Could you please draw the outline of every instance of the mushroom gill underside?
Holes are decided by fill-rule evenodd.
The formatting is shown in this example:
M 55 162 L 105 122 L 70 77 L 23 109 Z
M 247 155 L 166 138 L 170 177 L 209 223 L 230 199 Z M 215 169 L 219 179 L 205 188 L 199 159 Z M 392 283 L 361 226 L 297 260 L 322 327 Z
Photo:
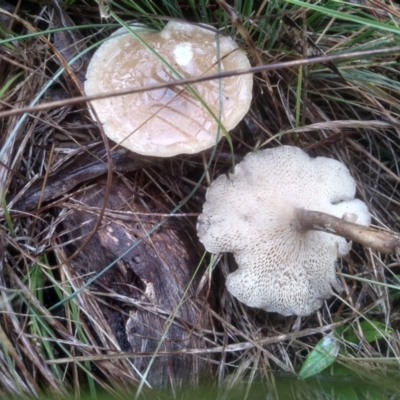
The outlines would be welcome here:
M 293 315 L 306 316 L 321 307 L 323 300 L 332 296 L 332 288 L 339 292 L 342 288 L 336 277 L 335 270 L 335 265 L 338 255 L 338 247 L 348 247 L 345 240 L 323 232 L 308 231 L 304 233 L 298 232 L 291 232 L 284 242 L 279 242 L 281 238 L 264 243 L 267 250 L 260 248 L 248 248 L 233 253 L 239 268 L 227 277 L 226 285 L 230 293 L 248 306 L 263 309 L 270 312 L 277 312 L 283 315 Z
M 312 158 L 298 148 L 289 145 L 248 154 L 241 163 L 236 166 L 235 173 L 218 177 L 208 189 L 204 206 L 198 221 L 198 237 L 210 253 L 232 252 L 239 268 L 227 277 L 226 285 L 230 293 L 246 305 L 287 315 L 306 316 L 319 308 L 324 300 L 332 296 L 332 288 L 339 292 L 341 288 L 335 274 L 336 258 L 346 255 L 350 248 L 345 238 L 328 233 L 314 230 L 304 230 L 297 217 L 298 210 L 311 210 L 326 213 L 334 217 L 369 226 L 370 216 L 366 205 L 355 197 L 356 185 L 347 168 L 338 161 L 322 157 Z

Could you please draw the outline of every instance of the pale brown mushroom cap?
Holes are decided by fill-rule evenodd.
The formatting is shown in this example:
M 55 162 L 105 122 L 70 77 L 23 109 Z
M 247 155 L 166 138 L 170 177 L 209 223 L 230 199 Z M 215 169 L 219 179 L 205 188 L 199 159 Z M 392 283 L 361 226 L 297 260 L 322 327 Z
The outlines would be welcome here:
M 108 137 L 118 143 L 139 154 L 163 157 L 184 153 L 189 154 L 196 153 L 215 145 L 217 140 L 218 124 L 197 98 L 181 85 L 171 88 L 167 88 L 92 101 L 92 103 Z M 166 66 L 147 48 L 128 31 L 121 29 L 99 47 L 92 59 L 88 68 L 85 90 L 89 96 L 105 92 L 164 83 L 178 79 L 170 69 Z M 215 33 L 200 26 L 177 22 L 169 22 L 161 32 L 152 31 L 143 27 L 135 28 L 136 33 L 176 70 L 183 79 L 218 73 L 217 41 Z M 251 74 L 222 79 L 222 123 L 228 131 L 234 128 L 247 112 L 250 107 L 253 79 Z M 250 64 L 245 54 L 230 37 L 219 35 L 220 70 L 225 71 L 250 68 Z M 219 112 L 220 97 L 219 80 L 212 80 L 191 85 L 218 118 Z
M 320 231 L 298 231 L 294 214 L 297 207 L 327 213 L 340 218 L 351 218 L 361 225 L 370 225 L 370 216 L 367 207 L 362 201 L 355 198 L 356 185 L 347 168 L 341 162 L 323 157 L 312 158 L 299 148 L 286 146 L 248 154 L 229 177 L 222 175 L 213 182 L 207 192 L 206 201 L 198 221 L 198 237 L 210 253 L 233 252 L 239 268 L 228 276 L 226 286 L 233 295 L 247 305 L 287 315 L 308 315 L 320 307 L 323 300 L 332 296 L 332 287 L 341 290 L 335 274 L 336 258 L 349 252 L 348 242 L 343 238 Z

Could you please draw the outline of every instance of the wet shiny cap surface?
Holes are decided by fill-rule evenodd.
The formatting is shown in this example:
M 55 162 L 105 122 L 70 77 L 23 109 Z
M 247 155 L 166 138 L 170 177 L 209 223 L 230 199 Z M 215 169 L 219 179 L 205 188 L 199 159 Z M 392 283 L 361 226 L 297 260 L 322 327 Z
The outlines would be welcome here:
M 228 131 L 234 128 L 248 111 L 251 102 L 253 78 L 251 73 L 221 80 L 221 89 L 218 79 L 190 85 L 210 110 L 183 85 L 92 101 L 107 136 L 116 142 L 139 154 L 163 157 L 168 157 L 183 153 L 189 154 L 196 153 L 211 147 L 223 136 L 212 113 L 217 117 L 221 114 L 221 122 Z M 230 37 L 223 36 L 201 26 L 177 22 L 169 22 L 161 32 L 153 31 L 143 26 L 133 27 L 134 31 L 146 44 L 142 43 L 135 35 L 123 28 L 114 33 L 95 53 L 88 68 L 85 90 L 89 96 L 105 92 L 164 83 L 180 79 L 199 77 L 225 71 L 250 68 L 250 64 L 245 54 Z M 220 66 L 218 66 L 218 53 L 220 57 Z M 167 66 L 160 57 L 173 68 Z

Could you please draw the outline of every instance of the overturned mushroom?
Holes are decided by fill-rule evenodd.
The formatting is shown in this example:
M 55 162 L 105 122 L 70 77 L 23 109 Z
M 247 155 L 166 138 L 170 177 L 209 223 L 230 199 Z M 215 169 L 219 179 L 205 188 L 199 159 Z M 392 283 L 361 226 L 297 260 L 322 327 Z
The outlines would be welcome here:
M 234 174 L 218 177 L 208 189 L 203 211 L 198 220 L 198 235 L 207 250 L 213 253 L 233 252 L 239 268 L 228 276 L 226 284 L 229 291 L 246 305 L 280 313 L 284 315 L 308 315 L 320 307 L 323 300 L 332 296 L 332 289 L 341 290 L 335 274 L 335 263 L 338 257 L 346 255 L 350 249 L 347 240 L 334 234 L 313 230 L 327 228 L 307 220 L 306 210 L 329 214 L 333 221 L 345 220 L 346 224 L 363 228 L 370 224 L 370 215 L 366 205 L 355 197 L 356 185 L 347 168 L 341 162 L 323 157 L 312 158 L 299 148 L 286 146 L 248 154 L 237 167 Z M 333 226 L 332 233 L 337 233 Z
M 186 87 L 182 85 L 96 100 L 92 103 L 108 137 L 118 143 L 137 153 L 150 156 L 167 157 L 182 153 L 193 154 L 211 147 L 216 144 L 218 133 L 218 123 L 215 118 L 221 113 L 221 122 L 227 130 L 233 129 L 248 111 L 252 94 L 252 75 L 248 74 L 221 80 L 221 88 L 218 79 L 190 85 L 202 101 Z M 92 95 L 124 89 L 177 81 L 181 78 L 193 78 L 225 71 L 250 68 L 250 64 L 245 54 L 230 37 L 218 36 L 211 30 L 192 24 L 170 21 L 160 33 L 141 26 L 131 27 L 142 40 L 137 39 L 133 34 L 124 28 L 119 30 L 96 51 L 88 68 L 85 90 L 88 95 Z

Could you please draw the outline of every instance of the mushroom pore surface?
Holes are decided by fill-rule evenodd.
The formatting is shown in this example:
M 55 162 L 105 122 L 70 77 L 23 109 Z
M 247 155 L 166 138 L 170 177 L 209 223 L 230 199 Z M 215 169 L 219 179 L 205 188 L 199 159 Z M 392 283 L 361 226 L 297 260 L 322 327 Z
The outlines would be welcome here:
M 345 239 L 325 232 L 301 230 L 295 216 L 296 209 L 300 208 L 327 213 L 339 218 L 348 219 L 361 225 L 370 225 L 370 216 L 367 207 L 362 201 L 355 199 L 356 185 L 347 168 L 341 162 L 323 157 L 312 158 L 299 148 L 286 146 L 249 153 L 241 163 L 236 166 L 235 173 L 218 177 L 208 189 L 204 206 L 197 225 L 198 237 L 210 253 L 233 252 L 239 268 L 228 276 L 226 286 L 231 293 L 246 305 L 285 315 L 308 315 L 320 307 L 323 300 L 332 296 L 332 289 L 341 290 L 335 274 L 336 257 L 348 254 L 349 246 Z
M 159 56 L 155 54 L 130 32 L 123 28 L 114 33 L 111 38 L 101 45 L 92 58 L 86 76 L 85 91 L 89 96 L 116 90 L 160 84 L 181 79 L 158 57 L 165 60 L 179 75 L 182 79 L 200 77 L 224 71 L 250 68 L 250 64 L 244 52 L 240 50 L 233 40 L 229 37 L 219 35 L 217 40 L 215 32 L 196 25 L 178 22 L 169 22 L 161 32 L 154 31 L 142 26 L 131 27 Z M 153 90 L 96 100 L 92 103 L 108 137 L 118 143 L 137 153 L 151 156 L 166 157 L 184 153 L 196 153 L 216 145 L 218 130 L 218 123 L 204 106 L 185 86 L 177 86 Z M 219 80 L 212 80 L 190 85 L 218 118 L 222 103 L 221 120 L 227 130 L 234 128 L 247 112 L 251 103 L 253 77 L 248 74 L 221 80 L 221 91 Z

